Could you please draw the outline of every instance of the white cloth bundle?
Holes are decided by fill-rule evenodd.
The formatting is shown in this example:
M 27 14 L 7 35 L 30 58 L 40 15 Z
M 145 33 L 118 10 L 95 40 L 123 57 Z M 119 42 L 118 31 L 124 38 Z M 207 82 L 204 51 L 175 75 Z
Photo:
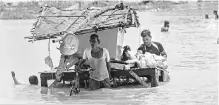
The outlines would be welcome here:
M 165 58 L 164 57 L 149 53 L 146 52 L 145 54 L 141 54 L 137 55 L 139 56 L 139 59 L 137 61 L 138 66 L 141 68 L 157 68 L 166 69 L 167 67 L 167 62 Z

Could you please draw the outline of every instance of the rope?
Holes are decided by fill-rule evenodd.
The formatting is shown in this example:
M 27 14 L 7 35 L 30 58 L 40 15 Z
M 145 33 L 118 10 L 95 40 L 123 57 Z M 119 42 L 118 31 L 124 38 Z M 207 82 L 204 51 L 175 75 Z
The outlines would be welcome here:
M 49 37 L 48 47 L 49 55 L 49 56 L 51 60 L 50 53 L 50 39 Z M 53 78 L 53 72 L 52 74 L 52 80 Z
M 138 30 L 139 41 L 138 46 L 142 45 L 141 44 L 141 27 L 138 27 L 137 31 Z
M 48 46 L 49 56 L 50 58 L 50 37 L 49 39 Z

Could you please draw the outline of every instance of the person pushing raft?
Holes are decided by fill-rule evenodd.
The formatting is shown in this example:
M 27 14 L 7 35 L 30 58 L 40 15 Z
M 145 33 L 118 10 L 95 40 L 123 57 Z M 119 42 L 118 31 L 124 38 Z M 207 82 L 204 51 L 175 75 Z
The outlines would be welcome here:
M 148 56 L 150 52 L 150 54 L 155 54 L 155 55 L 163 57 L 162 61 L 163 60 L 166 60 L 167 58 L 167 54 L 164 49 L 161 43 L 157 42 L 155 42 L 151 41 L 152 37 L 150 30 L 144 29 L 146 30 L 144 30 L 141 32 L 141 36 L 143 41 L 143 44 L 137 49 L 142 50 L 142 54 L 147 54 Z M 154 87 L 158 86 L 158 78 L 154 77 L 152 79 L 152 87 Z

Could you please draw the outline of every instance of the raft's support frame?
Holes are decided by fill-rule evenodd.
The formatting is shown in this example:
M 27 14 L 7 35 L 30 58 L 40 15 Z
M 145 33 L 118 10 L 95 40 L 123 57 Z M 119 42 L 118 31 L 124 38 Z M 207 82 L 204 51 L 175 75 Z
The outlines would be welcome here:
M 151 78 L 151 87 L 154 87 L 153 84 L 158 81 L 165 82 L 169 81 L 169 77 L 167 72 L 166 74 L 166 71 L 157 71 L 160 72 L 160 76 L 156 75 L 155 68 L 146 68 L 144 69 L 132 69 L 132 71 L 136 73 L 139 77 L 143 77 L 150 76 Z M 53 72 L 40 72 L 41 83 L 41 87 L 48 87 L 48 85 L 47 81 L 50 80 L 55 79 L 55 71 Z M 115 78 L 125 77 L 129 77 L 132 78 L 132 74 L 131 76 L 129 73 L 130 70 L 123 70 L 115 69 L 111 69 L 111 75 L 114 82 L 115 84 Z M 71 71 L 65 71 L 62 73 L 63 77 L 63 83 L 64 85 L 65 81 L 71 81 L 75 78 L 76 72 L 75 74 L 74 70 L 69 70 Z M 84 82 L 84 81 L 88 82 L 89 78 L 89 71 L 84 71 L 81 73 L 79 73 L 80 81 Z M 86 85 L 89 83 L 85 83 Z M 156 79 L 160 78 L 159 79 L 159 80 Z M 88 86 L 84 87 L 87 88 L 87 87 Z

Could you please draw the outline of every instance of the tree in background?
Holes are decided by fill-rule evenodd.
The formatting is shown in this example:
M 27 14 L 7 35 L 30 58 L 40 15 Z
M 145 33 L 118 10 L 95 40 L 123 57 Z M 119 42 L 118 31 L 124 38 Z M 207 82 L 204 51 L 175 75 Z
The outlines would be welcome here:
M 8 2 L 7 4 L 9 8 L 9 13 L 10 11 L 10 9 L 13 3 L 12 2 Z

